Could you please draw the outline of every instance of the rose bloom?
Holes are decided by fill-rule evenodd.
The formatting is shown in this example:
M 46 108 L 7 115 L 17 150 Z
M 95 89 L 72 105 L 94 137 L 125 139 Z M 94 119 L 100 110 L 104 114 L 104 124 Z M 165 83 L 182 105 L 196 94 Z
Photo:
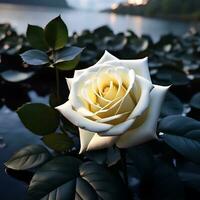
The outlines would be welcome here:
M 115 57 L 106 51 L 103 56 L 95 65 L 85 69 L 75 71 L 74 78 L 67 78 L 67 83 L 70 90 L 69 100 L 56 108 L 62 113 L 62 115 L 75 125 L 79 127 L 80 139 L 81 144 L 80 153 L 90 150 L 100 149 L 112 146 L 114 144 L 120 148 L 126 148 L 143 143 L 153 138 L 157 138 L 156 133 L 157 122 L 162 104 L 168 87 L 165 87 L 152 84 L 148 67 L 148 60 L 147 58 L 135 60 L 120 60 Z

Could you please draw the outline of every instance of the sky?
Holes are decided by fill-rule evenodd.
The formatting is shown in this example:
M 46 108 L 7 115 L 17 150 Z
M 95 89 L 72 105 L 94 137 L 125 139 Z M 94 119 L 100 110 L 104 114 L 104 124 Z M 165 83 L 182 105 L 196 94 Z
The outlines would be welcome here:
M 127 2 L 127 0 L 67 0 L 68 3 L 74 7 L 83 9 L 96 10 L 101 10 L 106 8 L 110 8 L 113 3 Z

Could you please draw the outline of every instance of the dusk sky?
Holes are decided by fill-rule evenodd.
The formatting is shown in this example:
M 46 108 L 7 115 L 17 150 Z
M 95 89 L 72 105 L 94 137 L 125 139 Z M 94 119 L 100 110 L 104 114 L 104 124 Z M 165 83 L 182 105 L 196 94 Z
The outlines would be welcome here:
M 111 7 L 112 4 L 114 3 L 127 2 L 127 0 L 67 0 L 68 3 L 73 6 L 77 8 L 87 9 L 94 10 L 99 10 Z

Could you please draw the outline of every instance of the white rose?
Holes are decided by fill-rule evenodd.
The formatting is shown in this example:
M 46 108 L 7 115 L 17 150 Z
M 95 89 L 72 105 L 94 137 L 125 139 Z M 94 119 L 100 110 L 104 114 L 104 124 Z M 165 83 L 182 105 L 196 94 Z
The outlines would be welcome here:
M 127 148 L 131 146 L 140 144 L 156 137 L 156 130 L 157 122 L 162 104 L 168 87 L 165 87 L 152 84 L 148 67 L 148 62 L 147 58 L 135 60 L 120 60 L 115 57 L 106 51 L 105 53 L 98 63 L 93 66 L 83 70 L 75 71 L 74 78 L 67 78 L 67 83 L 70 90 L 69 99 L 66 103 L 57 107 L 57 108 L 63 115 L 66 118 L 75 125 L 79 127 L 81 147 L 80 152 L 81 153 L 85 151 L 105 148 L 115 144 L 120 148 Z

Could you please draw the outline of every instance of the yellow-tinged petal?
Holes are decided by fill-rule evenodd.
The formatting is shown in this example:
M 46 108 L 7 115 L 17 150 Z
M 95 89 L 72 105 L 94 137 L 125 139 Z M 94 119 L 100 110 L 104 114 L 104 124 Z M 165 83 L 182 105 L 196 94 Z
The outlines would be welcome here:
M 133 111 L 132 112 L 129 116 L 128 119 L 132 119 L 137 117 L 139 116 L 148 108 L 150 100 L 150 93 L 153 88 L 153 84 L 149 81 L 140 76 L 136 75 L 137 88 L 133 87 L 132 90 L 133 94 L 138 92 L 140 89 L 140 96 Z M 137 95 L 134 96 L 137 98 Z
M 71 104 L 68 100 L 67 102 L 55 108 L 60 111 L 64 117 L 68 119 L 70 122 L 79 127 L 90 131 L 93 132 L 100 132 L 108 130 L 113 127 L 112 126 L 112 125 L 107 124 L 103 123 L 99 123 L 91 120 L 83 116 L 78 112 L 74 110 L 73 109 Z
M 119 137 L 119 139 L 116 144 L 119 148 L 126 148 L 140 144 L 145 142 L 154 138 L 157 138 L 156 133 L 157 121 L 160 114 L 160 110 L 166 94 L 169 87 L 165 87 L 156 85 L 154 85 L 154 88 L 151 93 L 150 100 L 150 104 L 148 110 L 148 112 L 144 115 L 145 119 L 141 119 L 142 123 L 134 129 L 129 130 L 124 134 Z

